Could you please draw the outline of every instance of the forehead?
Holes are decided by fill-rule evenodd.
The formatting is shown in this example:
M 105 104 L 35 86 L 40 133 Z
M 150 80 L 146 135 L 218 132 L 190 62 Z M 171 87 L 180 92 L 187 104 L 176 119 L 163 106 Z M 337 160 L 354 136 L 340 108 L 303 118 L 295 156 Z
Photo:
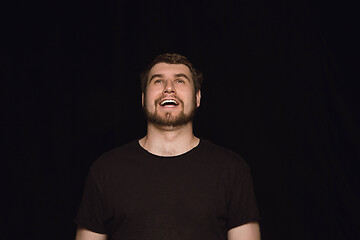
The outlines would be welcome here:
M 191 74 L 190 70 L 186 65 L 182 64 L 174 64 L 162 63 L 158 63 L 152 67 L 149 73 L 149 78 L 154 75 L 157 74 L 162 74 L 165 76 L 167 75 L 184 74 L 189 77 L 190 80 L 191 78 Z

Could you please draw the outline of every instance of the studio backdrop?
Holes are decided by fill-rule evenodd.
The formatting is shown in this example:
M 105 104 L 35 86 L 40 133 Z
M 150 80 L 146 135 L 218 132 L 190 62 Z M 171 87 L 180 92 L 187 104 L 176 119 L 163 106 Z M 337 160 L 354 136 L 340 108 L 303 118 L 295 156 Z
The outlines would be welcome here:
M 243 156 L 251 168 L 261 217 L 260 225 L 263 240 L 298 239 L 360 239 L 359 206 L 359 98 L 358 94 L 359 38 L 356 34 L 358 19 L 355 6 L 325 1 L 197 1 L 188 2 L 162 1 L 107 1 L 16 2 L 6 7 L 1 50 L 1 78 L 4 100 L 1 114 L 4 149 L 1 197 L 2 239 L 74 239 L 76 226 L 73 221 L 82 195 L 85 179 L 91 165 L 102 153 L 146 135 L 146 122 L 142 113 L 139 73 L 152 58 L 161 53 L 174 52 L 187 56 L 204 74 L 201 106 L 196 114 L 194 126 L 195 135 L 231 149 Z

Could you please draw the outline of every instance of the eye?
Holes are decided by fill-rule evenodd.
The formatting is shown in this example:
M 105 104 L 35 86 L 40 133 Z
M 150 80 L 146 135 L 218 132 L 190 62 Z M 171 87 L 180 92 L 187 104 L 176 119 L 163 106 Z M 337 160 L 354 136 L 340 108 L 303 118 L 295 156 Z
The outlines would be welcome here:
M 182 79 L 177 79 L 176 78 L 175 83 L 179 83 L 182 84 L 186 82 Z
M 154 79 L 154 84 L 159 84 L 163 83 L 163 80 L 161 79 L 156 79 L 155 81 Z

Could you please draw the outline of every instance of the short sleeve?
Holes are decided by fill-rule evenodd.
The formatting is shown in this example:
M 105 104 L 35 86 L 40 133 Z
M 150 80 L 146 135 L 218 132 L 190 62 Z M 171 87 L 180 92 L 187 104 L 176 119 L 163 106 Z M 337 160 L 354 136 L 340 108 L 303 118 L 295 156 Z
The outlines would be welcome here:
M 257 204 L 253 187 L 253 183 L 249 167 L 246 164 L 245 168 L 239 169 L 234 168 L 233 184 L 232 189 L 230 195 L 230 199 L 228 207 L 228 230 L 242 225 L 251 222 L 259 220 L 259 214 Z
M 93 174 L 90 172 L 87 177 L 84 191 L 83 195 L 78 212 L 76 216 L 75 221 L 78 225 L 91 231 L 103 234 L 107 233 L 106 232 L 103 219 L 103 205 L 102 201 L 101 192 L 98 184 L 94 178 Z

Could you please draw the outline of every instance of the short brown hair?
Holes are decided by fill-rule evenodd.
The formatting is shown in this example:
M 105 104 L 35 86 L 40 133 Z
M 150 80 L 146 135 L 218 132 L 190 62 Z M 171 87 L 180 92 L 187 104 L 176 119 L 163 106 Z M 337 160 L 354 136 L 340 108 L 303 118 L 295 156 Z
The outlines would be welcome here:
M 193 65 L 186 57 L 179 54 L 173 53 L 166 53 L 157 56 L 145 69 L 141 74 L 140 72 L 141 88 L 142 92 L 146 93 L 145 92 L 148 82 L 149 73 L 152 67 L 159 63 L 176 64 L 183 64 L 187 66 L 190 70 L 192 78 L 194 83 L 195 91 L 196 92 L 201 89 L 201 88 L 203 77 L 202 73 L 193 66 Z

